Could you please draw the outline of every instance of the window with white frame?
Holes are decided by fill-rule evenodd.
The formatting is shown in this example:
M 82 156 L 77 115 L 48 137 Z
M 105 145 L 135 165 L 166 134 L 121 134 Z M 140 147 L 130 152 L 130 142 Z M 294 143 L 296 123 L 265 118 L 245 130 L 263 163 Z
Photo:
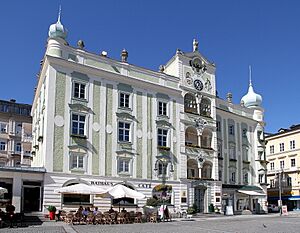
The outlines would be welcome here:
M 236 149 L 235 145 L 230 145 L 229 148 L 229 158 L 235 160 L 236 158 Z
M 0 151 L 6 151 L 6 142 L 1 141 L 0 144 Z
M 0 133 L 7 133 L 7 125 L 8 127 L 7 123 L 0 123 Z
M 86 116 L 84 115 L 79 114 L 75 113 L 72 113 L 72 134 L 75 135 L 85 136 L 85 122 Z
M 16 152 L 21 152 L 22 149 L 21 144 L 22 143 L 16 143 L 16 144 L 15 148 Z
M 236 181 L 236 173 L 237 172 L 233 171 L 231 173 L 230 181 L 231 183 L 235 183 Z
M 281 143 L 279 144 L 280 148 L 280 152 L 283 152 L 284 150 L 284 143 Z
M 287 177 L 287 186 L 292 186 L 292 177 Z
M 242 130 L 242 137 L 246 138 L 247 136 L 247 129 L 245 128 L 243 129 Z
M 263 182 L 264 174 L 259 174 L 258 179 L 259 184 L 260 183 L 265 183 Z
M 234 135 L 234 125 L 229 125 L 228 130 L 229 128 L 229 135 Z
M 167 147 L 167 141 L 168 131 L 169 130 L 165 129 L 158 128 L 157 132 L 158 140 L 158 146 L 162 146 Z
M 130 108 L 130 94 L 128 93 L 120 92 L 119 95 L 119 107 L 124 108 Z
M 70 168 L 73 169 L 77 169 L 84 170 L 85 168 L 85 163 L 84 165 L 85 159 L 84 160 L 85 154 L 82 154 L 72 153 L 70 157 Z
M 244 184 L 248 184 L 249 182 L 249 175 L 248 171 L 245 171 L 243 176 L 243 180 Z
M 126 122 L 119 121 L 118 126 L 118 136 L 119 142 L 130 142 L 130 123 Z
M 295 167 L 296 166 L 296 162 L 295 158 L 292 158 L 291 161 L 291 167 Z
M 216 123 L 217 132 L 221 132 L 221 123 L 222 122 L 218 121 Z
M 274 163 L 275 162 L 271 162 L 270 165 L 270 169 L 271 171 L 274 170 L 274 166 L 275 168 Z
M 22 131 L 22 123 L 16 123 L 16 126 L 15 131 L 16 129 L 15 133 L 20 135 Z
M 118 173 L 129 173 L 130 171 L 130 160 L 127 158 L 118 158 Z
M 167 103 L 162 101 L 159 101 L 158 104 L 158 115 L 163 116 L 167 116 Z
M 77 82 L 75 82 L 73 83 L 74 87 L 73 92 L 73 97 L 81 99 L 86 99 L 86 84 Z
M 270 181 L 270 187 L 273 188 L 275 187 L 275 181 L 276 180 L 272 179 Z
M 274 145 L 271 145 L 270 148 L 270 154 L 273 154 L 274 152 Z
M 290 143 L 290 149 L 295 149 L 295 140 L 291 140 Z
M 281 160 L 280 163 L 280 169 L 284 169 L 284 160 Z
M 158 174 L 159 176 L 163 175 L 167 175 L 167 164 L 164 163 L 159 161 L 158 164 Z

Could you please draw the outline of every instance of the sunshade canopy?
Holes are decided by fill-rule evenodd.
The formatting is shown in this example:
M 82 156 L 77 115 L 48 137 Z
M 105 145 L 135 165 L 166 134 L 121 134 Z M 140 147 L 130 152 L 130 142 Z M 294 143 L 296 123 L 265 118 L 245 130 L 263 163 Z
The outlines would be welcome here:
M 8 190 L 6 188 L 0 187 L 0 195 L 8 192 Z
M 81 184 L 76 184 L 64 187 L 54 190 L 54 192 L 64 194 L 101 194 L 106 192 L 107 190 L 100 187 L 91 186 L 86 184 L 80 183 Z
M 138 192 L 123 185 L 119 184 L 118 184 L 113 187 L 109 189 L 104 193 L 99 196 L 106 197 L 111 197 L 116 199 L 119 198 L 131 198 L 140 200 L 145 198 L 145 195 L 142 193 Z
M 254 191 L 242 190 L 238 190 L 238 192 L 251 196 L 266 196 L 266 194 L 257 192 L 258 191 Z

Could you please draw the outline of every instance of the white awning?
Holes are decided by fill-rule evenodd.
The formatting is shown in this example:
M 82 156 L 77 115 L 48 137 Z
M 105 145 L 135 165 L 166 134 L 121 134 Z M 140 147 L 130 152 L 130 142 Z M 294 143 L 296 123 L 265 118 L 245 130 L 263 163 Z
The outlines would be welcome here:
M 248 195 L 253 196 L 266 196 L 266 194 L 257 192 L 258 191 L 252 191 L 242 190 L 238 190 L 238 192 Z

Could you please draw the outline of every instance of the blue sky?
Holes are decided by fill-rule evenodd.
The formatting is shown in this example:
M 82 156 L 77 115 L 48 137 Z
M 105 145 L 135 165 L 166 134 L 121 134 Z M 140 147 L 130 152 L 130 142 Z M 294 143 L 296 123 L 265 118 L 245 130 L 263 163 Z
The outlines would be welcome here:
M 68 43 L 74 47 L 79 39 L 84 40 L 87 50 L 98 54 L 103 50 L 107 51 L 110 57 L 119 59 L 121 50 L 125 47 L 129 53 L 129 63 L 158 71 L 159 64 L 165 64 L 178 48 L 184 51 L 192 51 L 192 38 L 197 38 L 199 42 L 199 50 L 208 59 L 216 63 L 217 70 L 216 75 L 218 92 L 220 97 L 225 98 L 227 92 L 232 92 L 234 102 L 239 103 L 242 96 L 248 91 L 248 65 L 252 65 L 252 78 L 255 91 L 262 95 L 265 110 L 266 132 L 275 132 L 280 128 L 286 128 L 293 124 L 300 124 L 300 110 L 299 106 L 300 94 L 300 1 L 294 0 L 279 1 L 275 0 L 235 0 L 161 1 L 157 0 L 145 1 L 132 0 L 128 1 L 115 0 L 105 1 L 75 0 L 71 1 L 63 0 L 41 1 L 35 0 L 19 1 L 12 0 L 1 2 L 0 15 L 0 26 L 1 34 L 0 38 L 1 52 L 0 60 L 1 74 L 1 86 L 0 99 L 15 99 L 19 102 L 31 103 L 40 61 L 44 55 L 49 25 L 57 21 L 58 6 L 62 4 L 62 22 L 68 29 Z

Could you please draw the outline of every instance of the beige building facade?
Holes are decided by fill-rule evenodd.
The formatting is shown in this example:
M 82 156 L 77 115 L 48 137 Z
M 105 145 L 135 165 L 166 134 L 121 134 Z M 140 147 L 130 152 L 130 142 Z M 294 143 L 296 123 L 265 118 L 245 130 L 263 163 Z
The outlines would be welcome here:
M 300 178 L 300 125 L 293 125 L 287 129 L 280 129 L 277 133 L 266 136 L 267 148 L 268 172 L 267 179 L 269 184 L 268 193 L 268 202 L 274 204 L 278 205 L 280 187 L 281 184 L 281 193 L 283 205 L 287 205 L 289 210 L 300 209 L 300 184 L 299 186 Z

